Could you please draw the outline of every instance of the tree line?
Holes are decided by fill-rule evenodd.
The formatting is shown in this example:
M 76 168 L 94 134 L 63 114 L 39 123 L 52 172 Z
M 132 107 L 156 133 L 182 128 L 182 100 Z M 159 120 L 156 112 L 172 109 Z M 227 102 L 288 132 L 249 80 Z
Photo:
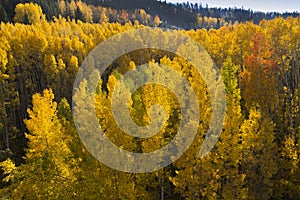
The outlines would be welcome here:
M 102 18 L 111 22 L 115 22 L 124 23 L 129 20 L 133 22 L 136 20 L 145 25 L 161 24 L 161 26 L 168 28 L 195 29 L 204 28 L 208 29 L 213 28 L 217 29 L 225 25 L 243 22 L 252 21 L 257 24 L 264 19 L 273 19 L 277 17 L 281 17 L 286 18 L 290 16 L 295 17 L 299 16 L 299 12 L 287 13 L 268 12 L 268 13 L 242 9 L 244 8 L 211 8 L 206 5 L 189 3 L 190 2 L 173 4 L 164 2 L 166 1 L 146 0 L 127 0 L 126 2 L 122 0 L 37 0 L 5 0 L 0 2 L 0 21 L 12 22 L 15 14 L 14 11 L 15 6 L 19 3 L 36 3 L 41 6 L 48 20 L 52 20 L 52 17 L 61 15 L 67 18 L 68 17 L 78 19 L 82 21 L 97 23 Z M 157 16 L 161 19 L 159 20 L 154 20 Z M 148 18 L 141 17 L 146 14 Z

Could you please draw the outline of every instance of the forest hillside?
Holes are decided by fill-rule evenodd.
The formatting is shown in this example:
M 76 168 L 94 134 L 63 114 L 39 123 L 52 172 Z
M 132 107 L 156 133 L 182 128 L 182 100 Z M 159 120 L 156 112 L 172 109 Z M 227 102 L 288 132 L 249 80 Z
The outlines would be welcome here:
M 174 5 L 146 0 L 144 5 L 135 4 L 140 7 L 126 7 L 117 1 L 86 1 L 78 2 L 62 0 L 58 2 L 50 1 L 34 1 L 30 3 L 15 1 L 1 1 L 0 50 L 0 199 L 300 199 L 300 17 L 281 14 L 273 19 L 243 22 L 248 18 L 230 20 L 221 16 L 213 15 L 207 17 L 224 19 L 225 24 L 217 28 L 201 28 L 191 27 L 184 22 L 172 25 L 181 26 L 187 30 L 161 29 L 167 15 L 167 10 L 156 13 L 151 9 L 146 9 L 147 2 L 177 9 L 185 13 L 200 13 L 207 8 L 186 4 Z M 128 112 L 134 122 L 142 127 L 151 124 L 150 106 L 160 104 L 165 108 L 166 120 L 158 133 L 146 139 L 131 136 L 127 134 L 116 124 L 112 110 L 113 91 L 127 71 L 138 71 L 141 64 L 147 64 L 161 74 L 161 65 L 168 66 L 189 81 L 197 99 L 200 116 L 199 121 L 193 122 L 196 126 L 196 135 L 188 150 L 177 160 L 163 168 L 148 173 L 130 173 L 111 168 L 94 158 L 92 153 L 86 148 L 78 134 L 78 130 L 90 133 L 82 124 L 75 126 L 73 114 L 78 112 L 87 125 L 90 121 L 90 110 L 86 109 L 87 101 L 93 101 L 98 122 L 107 137 L 117 146 L 127 151 L 138 153 L 149 153 L 165 146 L 173 140 L 179 128 L 183 113 L 179 101 L 170 89 L 158 84 L 148 84 L 136 90 L 131 96 Z M 128 38 L 134 38 L 129 31 L 141 29 L 150 32 L 157 29 L 155 38 L 162 38 L 157 45 L 168 45 L 170 41 L 180 41 L 181 34 L 194 40 L 205 49 L 212 59 L 225 88 L 226 94 L 226 114 L 220 136 L 211 151 L 201 159 L 198 154 L 211 121 L 213 95 L 209 93 L 209 85 L 188 59 L 179 55 L 183 48 L 178 48 L 174 53 L 155 48 L 146 48 L 128 52 L 114 60 L 104 72 L 91 73 L 89 77 L 74 85 L 80 67 L 89 53 L 98 45 L 112 37 L 121 33 L 124 43 L 129 45 Z M 88 84 L 97 84 L 96 92 L 92 98 L 88 98 L 91 92 Z M 148 37 L 137 37 L 133 40 L 139 44 L 152 39 Z M 182 98 L 189 102 L 189 98 L 183 90 L 177 89 Z M 194 46 L 182 53 L 193 55 Z M 115 162 L 119 162 L 112 152 L 109 159 Z M 208 76 L 214 76 L 213 72 L 207 71 Z M 176 151 L 181 151 L 180 146 L 175 146 Z M 92 83 L 98 76 L 99 83 Z M 117 49 L 119 43 L 111 46 Z M 95 70 L 92 66 L 87 72 Z M 176 80 L 170 83 L 182 83 Z M 82 96 L 88 97 L 79 101 Z M 130 80 L 129 85 L 136 80 Z

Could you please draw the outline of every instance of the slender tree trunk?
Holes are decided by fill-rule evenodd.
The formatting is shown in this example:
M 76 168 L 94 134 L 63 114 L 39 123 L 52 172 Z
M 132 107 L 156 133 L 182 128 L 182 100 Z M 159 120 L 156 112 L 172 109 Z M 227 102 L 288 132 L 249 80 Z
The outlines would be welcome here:
M 161 200 L 164 200 L 164 189 L 162 179 L 160 172 L 160 170 L 158 170 L 159 184 L 160 182 L 161 192 Z

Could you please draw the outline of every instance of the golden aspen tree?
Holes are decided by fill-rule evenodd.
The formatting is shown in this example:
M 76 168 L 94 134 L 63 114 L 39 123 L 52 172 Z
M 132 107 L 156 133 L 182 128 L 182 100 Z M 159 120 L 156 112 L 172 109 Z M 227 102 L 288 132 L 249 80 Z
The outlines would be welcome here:
M 44 60 L 44 66 L 43 70 L 46 75 L 48 82 L 49 86 L 53 87 L 54 86 L 53 82 L 57 76 L 59 72 L 59 70 L 57 66 L 57 62 L 55 57 L 53 56 L 55 55 L 45 55 Z
M 240 142 L 240 129 L 242 122 L 243 117 L 240 102 L 241 99 L 240 90 L 238 87 L 238 72 L 239 66 L 233 64 L 231 59 L 229 57 L 223 65 L 223 67 L 221 70 L 222 78 L 224 82 L 226 88 L 227 96 L 226 100 L 227 104 L 227 110 L 224 128 L 219 141 L 216 145 L 216 152 L 217 162 L 219 167 L 220 181 L 220 188 L 219 197 L 226 199 L 247 199 L 247 190 L 245 178 L 247 176 L 239 171 L 239 167 L 241 163 L 242 157 L 242 149 L 243 147 Z
M 71 0 L 70 3 L 67 4 L 67 11 L 68 17 L 69 15 L 71 19 L 75 19 L 76 15 L 76 12 L 77 6 L 74 0 Z
M 59 4 L 60 14 L 64 17 L 65 17 L 67 9 L 67 5 L 65 1 L 66 0 L 59 0 Z
M 132 174 L 115 170 L 98 163 L 96 167 L 97 174 L 81 173 L 84 175 L 89 177 L 93 180 L 96 180 L 99 185 L 95 187 L 92 182 L 86 181 L 88 182 L 83 184 L 91 184 L 91 189 L 100 189 L 100 194 L 95 194 L 96 196 L 102 196 L 105 198 L 116 199 L 120 198 L 131 199 L 140 199 L 138 198 L 150 199 L 154 198 L 153 194 L 145 190 L 147 187 L 151 188 L 152 180 L 154 180 L 154 176 L 147 174 Z M 114 143 L 121 148 L 130 151 L 136 151 L 136 145 L 132 137 L 123 133 L 115 122 L 111 108 L 111 100 L 113 91 L 118 79 L 116 77 L 122 76 L 115 71 L 109 78 L 107 85 L 108 91 L 106 92 L 101 90 L 101 83 L 97 84 L 99 85 L 98 91 L 95 97 L 95 107 L 100 126 L 105 131 L 105 135 Z M 88 116 L 88 112 L 84 111 L 86 102 L 92 99 L 87 99 L 83 102 L 76 100 L 75 112 L 80 112 L 83 119 L 85 121 L 90 118 Z M 82 95 L 84 97 L 88 97 L 89 92 L 86 88 L 87 81 L 83 81 L 74 96 L 75 99 Z M 87 137 L 93 138 L 93 133 L 88 134 L 87 130 Z M 114 158 L 112 154 L 112 159 L 118 159 L 118 157 Z M 104 181 L 99 183 L 99 180 Z M 122 162 L 117 160 L 116 160 L 116 162 Z M 98 162 L 95 159 L 94 162 Z M 145 181 L 145 179 L 150 181 Z M 85 191 L 89 192 L 90 190 Z
M 16 22 L 28 24 L 33 24 L 38 23 L 45 20 L 45 15 L 44 15 L 40 6 L 36 4 L 30 3 L 26 3 L 24 4 L 18 4 L 15 9 L 16 16 L 15 14 L 14 21 Z
M 242 151 L 243 155 L 241 162 L 241 171 L 246 175 L 246 179 L 248 191 L 247 196 L 248 199 L 265 199 L 270 197 L 274 193 L 275 189 L 275 184 L 274 177 L 278 170 L 278 147 L 275 142 L 274 129 L 274 123 L 266 117 L 263 121 L 260 111 L 256 108 L 252 108 L 249 115 L 249 119 L 245 120 L 241 128 Z
M 100 21 L 99 21 L 102 25 L 102 23 L 106 23 L 110 20 L 109 19 L 106 14 L 106 10 L 107 9 L 103 8 L 101 13 L 100 16 Z
M 28 110 L 29 119 L 24 120 L 29 132 L 25 137 L 29 140 L 25 158 L 25 163 L 18 167 L 14 168 L 11 172 L 10 181 L 12 181 L 11 189 L 15 192 L 10 194 L 12 198 L 20 197 L 27 198 L 39 198 L 47 196 L 49 199 L 53 199 L 65 196 L 73 197 L 73 194 L 71 186 L 76 179 L 71 163 L 73 162 L 72 153 L 68 145 L 70 141 L 70 136 L 67 135 L 60 122 L 57 116 L 57 104 L 53 101 L 54 97 L 52 90 L 44 90 L 43 95 L 37 94 L 33 95 L 33 108 Z M 4 163 L 7 167 L 9 163 Z
M 284 198 L 295 198 L 295 199 L 299 198 L 299 190 L 300 192 L 299 183 L 300 177 L 299 175 L 300 169 L 299 165 L 300 163 L 299 132 L 297 135 L 298 140 L 296 140 L 295 136 L 291 135 L 286 135 L 282 141 L 281 148 L 279 152 L 280 156 L 279 163 L 280 168 L 277 177 L 278 182 L 276 184 L 276 189 L 274 193 L 274 197 L 283 199 Z
M 156 15 L 155 16 L 153 20 L 154 27 L 155 25 L 156 27 L 160 25 L 162 22 L 159 17 L 160 16 Z
M 175 191 L 179 193 L 183 197 L 191 199 L 200 198 L 217 198 L 217 194 L 218 190 L 220 177 L 213 164 L 212 159 L 213 156 L 211 152 L 203 158 L 198 158 L 199 150 L 209 123 L 210 117 L 210 99 L 207 93 L 206 85 L 203 79 L 189 63 L 182 58 L 176 58 L 172 62 L 171 60 L 164 58 L 162 62 L 169 66 L 172 66 L 174 69 L 179 70 L 182 75 L 188 79 L 192 87 L 197 89 L 194 90 L 197 96 L 198 104 L 201 115 L 198 131 L 193 143 L 184 155 L 175 162 L 174 166 L 175 176 L 168 177 L 175 187 Z M 178 119 L 174 122 L 178 124 Z

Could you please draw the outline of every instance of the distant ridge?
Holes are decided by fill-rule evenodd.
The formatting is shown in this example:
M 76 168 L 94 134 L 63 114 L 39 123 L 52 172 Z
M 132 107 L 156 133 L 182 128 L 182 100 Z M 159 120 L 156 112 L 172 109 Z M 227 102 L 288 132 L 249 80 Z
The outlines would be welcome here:
M 152 20 L 157 14 L 162 22 L 161 26 L 166 27 L 176 27 L 185 29 L 210 28 L 216 28 L 229 24 L 251 21 L 257 25 L 261 20 L 265 19 L 269 20 L 278 17 L 288 18 L 289 16 L 294 17 L 299 17 L 299 12 L 288 13 L 270 12 L 267 13 L 242 9 L 244 8 L 211 8 L 198 3 L 178 3 L 174 4 L 170 3 L 166 3 L 166 1 L 146 0 L 80 0 L 90 6 L 98 6 L 110 8 L 116 10 L 115 14 L 122 11 L 133 12 L 138 9 L 143 9 L 146 13 L 151 15 Z M 33 2 L 40 5 L 49 20 L 54 16 L 57 16 L 61 14 L 59 7 L 59 0 L 4 0 L 0 2 L 0 20 L 6 22 L 12 21 L 14 14 L 14 7 L 19 3 Z M 121 22 L 112 18 L 110 22 Z M 70 2 L 74 0 L 66 0 L 66 2 Z

